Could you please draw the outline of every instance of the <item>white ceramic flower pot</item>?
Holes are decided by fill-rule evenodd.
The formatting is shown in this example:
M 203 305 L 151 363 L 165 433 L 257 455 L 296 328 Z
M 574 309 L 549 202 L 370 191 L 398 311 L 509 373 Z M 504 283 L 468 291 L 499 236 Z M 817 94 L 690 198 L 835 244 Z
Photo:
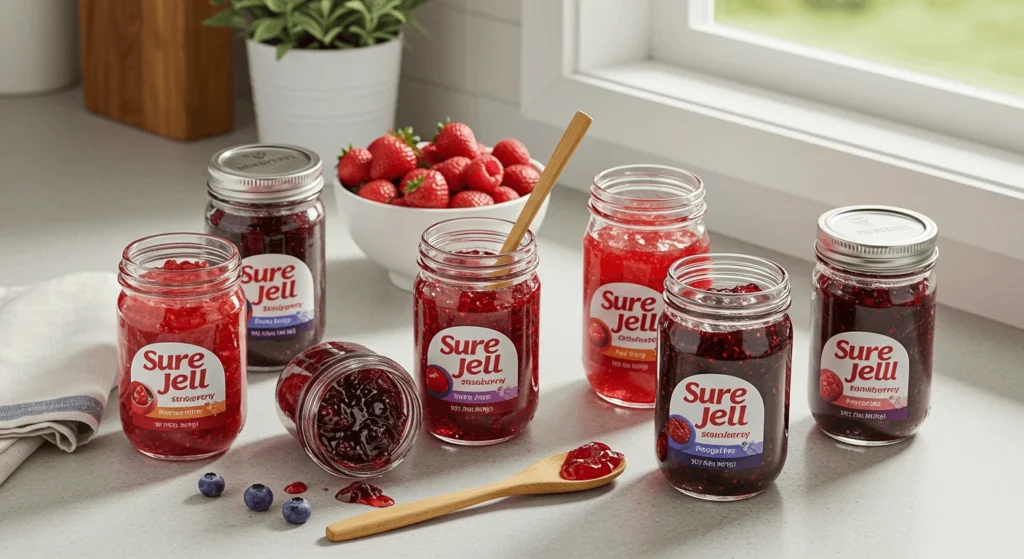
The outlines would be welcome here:
M 0 95 L 14 95 L 38 93 L 56 90 L 69 86 L 78 79 L 80 70 L 78 49 L 77 0 L 0 0 L 0 52 L 4 53 L 0 58 Z
M 393 127 L 397 102 L 402 47 L 401 38 L 373 46 L 341 50 L 308 50 L 292 49 L 277 61 L 274 46 L 247 40 L 248 63 L 260 141 L 292 144 L 314 149 L 322 158 L 327 169 L 333 166 L 342 148 L 350 144 L 363 146 Z

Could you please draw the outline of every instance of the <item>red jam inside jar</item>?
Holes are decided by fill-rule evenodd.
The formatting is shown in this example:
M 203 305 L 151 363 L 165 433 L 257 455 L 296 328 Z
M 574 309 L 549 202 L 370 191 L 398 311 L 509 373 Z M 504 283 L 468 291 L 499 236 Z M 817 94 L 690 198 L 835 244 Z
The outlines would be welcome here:
M 671 265 L 682 257 L 709 252 L 711 244 L 701 217 L 706 210 L 703 184 L 698 177 L 682 170 L 654 165 L 632 165 L 605 170 L 594 178 L 589 205 L 592 216 L 583 241 L 584 263 L 583 286 L 583 364 L 589 383 L 597 395 L 613 404 L 630 407 L 647 408 L 654 406 L 657 380 L 657 322 L 663 308 L 662 295 L 664 280 Z
M 358 344 L 346 342 L 325 342 L 307 349 L 296 357 L 282 370 L 275 393 L 278 415 L 288 431 L 295 436 L 310 458 L 326 471 L 339 476 L 363 478 L 382 475 L 399 464 L 411 448 L 419 429 L 421 412 L 417 391 L 412 377 L 397 363 Z
M 659 390 L 655 410 L 655 447 L 660 469 L 672 486 L 688 495 L 707 500 L 731 501 L 751 497 L 765 491 L 782 471 L 787 455 L 793 328 L 787 311 L 790 305 L 790 288 L 786 271 L 771 261 L 743 255 L 714 254 L 680 260 L 670 271 L 665 283 L 665 310 L 660 322 Z
M 303 350 L 318 343 L 322 339 L 325 323 L 325 211 L 319 196 L 323 186 L 320 157 L 311 151 L 290 146 L 266 145 L 249 145 L 229 148 L 215 154 L 210 162 L 208 188 L 210 199 L 206 212 L 206 232 L 229 240 L 237 246 L 242 258 L 241 283 L 251 309 L 248 321 L 248 363 L 250 371 L 278 371 Z
M 879 206 L 859 206 L 834 209 L 819 218 L 816 249 L 818 262 L 813 273 L 810 369 L 808 393 L 811 412 L 820 429 L 833 438 L 853 445 L 876 446 L 901 442 L 914 434 L 929 414 L 936 310 L 936 224 L 925 216 L 908 210 Z
M 447 442 L 465 445 L 485 445 L 506 441 L 521 433 L 534 415 L 538 404 L 540 282 L 536 274 L 538 259 L 535 239 L 529 231 L 516 251 L 496 257 L 513 223 L 489 218 L 467 218 L 445 221 L 425 230 L 420 246 L 420 273 L 414 285 L 415 362 L 421 385 L 425 427 L 433 435 Z
M 142 453 L 155 458 L 170 460 L 196 460 L 222 453 L 230 447 L 244 424 L 246 411 L 245 298 L 239 285 L 240 257 L 232 243 L 207 235 L 180 233 L 153 236 L 136 241 L 125 249 L 118 272 L 122 291 L 118 299 L 119 361 L 119 398 L 121 422 L 127 438 Z
M 610 474 L 624 461 L 624 455 L 614 451 L 606 444 L 599 442 L 592 442 L 568 452 L 560 470 L 560 477 L 567 480 L 578 481 L 593 480 Z

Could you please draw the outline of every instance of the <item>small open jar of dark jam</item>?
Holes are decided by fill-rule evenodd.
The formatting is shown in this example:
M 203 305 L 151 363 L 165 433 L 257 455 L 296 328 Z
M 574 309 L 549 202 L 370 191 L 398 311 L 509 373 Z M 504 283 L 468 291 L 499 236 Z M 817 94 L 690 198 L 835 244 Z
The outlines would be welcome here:
M 251 312 L 248 322 L 248 366 L 250 371 L 278 371 L 299 353 L 321 341 L 325 323 L 324 302 L 325 280 L 325 212 L 320 196 L 323 185 L 321 160 L 317 154 L 299 147 L 283 145 L 247 145 L 225 149 L 214 155 L 208 169 L 208 191 L 210 200 L 206 210 L 206 232 L 229 240 L 237 246 L 242 258 L 242 284 Z
M 307 349 L 294 358 L 281 372 L 275 393 L 278 415 L 287 430 L 296 437 L 310 458 L 324 470 L 337 476 L 363 478 L 380 476 L 398 465 L 412 447 L 420 428 L 421 407 L 414 381 L 407 371 L 397 363 L 359 344 L 344 342 L 325 342 Z
M 936 299 L 937 226 L 932 220 L 916 212 L 885 206 L 851 206 L 828 211 L 819 218 L 816 248 L 817 264 L 812 275 L 811 342 L 808 396 L 813 417 L 823 432 L 845 443 L 870 447 L 901 442 L 914 434 L 929 413 L 932 376 Z
M 734 254 L 713 254 L 685 257 L 670 267 L 664 290 L 665 309 L 659 322 L 659 344 L 658 391 L 655 409 L 656 451 L 661 471 L 673 487 L 690 496 L 708 500 L 731 501 L 752 497 L 766 490 L 779 475 L 787 458 L 790 384 L 793 331 L 789 315 L 790 287 L 787 273 L 781 266 L 762 258 Z

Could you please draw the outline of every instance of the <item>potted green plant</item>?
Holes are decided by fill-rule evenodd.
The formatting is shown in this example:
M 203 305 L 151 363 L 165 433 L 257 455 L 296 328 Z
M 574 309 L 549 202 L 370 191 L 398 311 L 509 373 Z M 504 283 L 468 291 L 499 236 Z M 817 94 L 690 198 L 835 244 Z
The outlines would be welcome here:
M 207 25 L 236 28 L 247 38 L 247 52 L 252 92 L 260 141 L 296 144 L 317 151 L 326 162 L 332 161 L 346 144 L 364 145 L 394 125 L 402 49 L 401 37 L 405 25 L 417 25 L 410 11 L 427 0 L 211 0 L 212 4 L 224 8 L 206 21 Z

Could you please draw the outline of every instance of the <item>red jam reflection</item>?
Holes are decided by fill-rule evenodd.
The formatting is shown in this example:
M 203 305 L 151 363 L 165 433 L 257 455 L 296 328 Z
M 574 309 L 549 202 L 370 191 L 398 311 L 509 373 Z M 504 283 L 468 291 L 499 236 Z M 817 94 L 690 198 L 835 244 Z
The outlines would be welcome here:
M 609 446 L 600 442 L 591 442 L 569 452 L 560 470 L 560 475 L 563 479 L 575 481 L 593 480 L 611 474 L 622 462 L 625 455 L 611 450 Z
M 382 489 L 374 485 L 363 482 L 355 482 L 342 489 L 335 495 L 335 499 L 342 502 L 363 504 L 377 508 L 385 508 L 393 505 L 394 501 L 391 497 L 384 495 Z

